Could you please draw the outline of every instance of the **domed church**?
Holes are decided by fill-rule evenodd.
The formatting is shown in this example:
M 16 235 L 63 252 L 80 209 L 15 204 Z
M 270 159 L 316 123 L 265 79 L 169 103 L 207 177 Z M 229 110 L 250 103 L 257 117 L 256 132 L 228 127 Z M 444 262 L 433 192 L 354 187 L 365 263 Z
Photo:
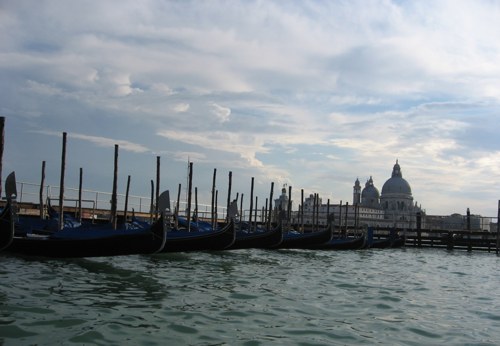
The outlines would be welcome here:
M 422 212 L 421 207 L 417 206 L 417 203 L 413 204 L 413 198 L 411 188 L 409 184 L 403 177 L 400 165 L 397 159 L 393 168 L 391 177 L 384 183 L 380 195 L 378 189 L 375 187 L 372 176 L 366 183 L 362 191 L 359 179 L 355 181 L 353 196 L 353 204 L 363 208 L 365 212 L 367 208 L 372 209 L 374 215 L 378 215 L 382 214 L 386 224 L 387 222 L 401 227 L 408 226 L 413 226 L 416 219 L 416 212 Z

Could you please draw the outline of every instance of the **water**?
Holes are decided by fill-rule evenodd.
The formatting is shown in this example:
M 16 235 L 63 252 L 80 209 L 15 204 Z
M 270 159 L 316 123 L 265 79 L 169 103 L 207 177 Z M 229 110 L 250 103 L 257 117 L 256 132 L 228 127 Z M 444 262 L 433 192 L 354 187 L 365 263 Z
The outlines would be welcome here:
M 57 260 L 24 258 L 0 254 L 0 345 L 300 345 L 496 345 L 500 344 L 500 276 L 496 274 L 500 258 L 491 253 L 448 252 L 441 249 L 419 249 L 408 248 L 340 252 L 289 250 L 269 251 L 257 249 L 207 253 L 187 253 L 88 259 Z

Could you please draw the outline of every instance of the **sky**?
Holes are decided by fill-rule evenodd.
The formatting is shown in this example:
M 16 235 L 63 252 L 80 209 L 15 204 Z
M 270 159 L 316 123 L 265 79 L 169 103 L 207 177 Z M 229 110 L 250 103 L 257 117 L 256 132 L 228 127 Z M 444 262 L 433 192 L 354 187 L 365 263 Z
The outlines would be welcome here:
M 255 180 L 254 194 L 263 205 L 274 183 L 274 198 L 283 186 L 291 187 L 295 209 L 300 203 L 300 194 L 318 193 L 325 203 L 352 202 L 354 182 L 358 177 L 362 185 L 371 177 L 380 192 L 397 159 L 403 175 L 411 186 L 414 200 L 430 215 L 465 214 L 467 207 L 474 214 L 497 217 L 500 186 L 500 0 L 398 1 L 383 0 L 343 1 L 255 1 L 247 0 L 175 1 L 159 0 L 83 1 L 49 0 L 32 1 L 4 0 L 0 2 L 0 116 L 5 117 L 5 140 L 2 175 L 14 170 L 18 181 L 40 183 L 42 161 L 46 161 L 46 184 L 59 185 L 62 155 L 62 133 L 67 132 L 65 184 L 78 188 L 80 167 L 83 172 L 83 189 L 112 192 L 115 144 L 119 145 L 118 192 L 125 193 L 127 177 L 131 176 L 130 194 L 150 196 L 150 181 L 156 179 L 156 162 L 160 158 L 160 189 L 176 194 L 179 184 L 185 189 L 188 161 L 193 162 L 193 187 L 197 187 L 199 203 L 210 203 L 214 168 L 219 202 L 227 198 L 230 171 L 232 198 L 241 193 L 248 205 L 252 176 Z

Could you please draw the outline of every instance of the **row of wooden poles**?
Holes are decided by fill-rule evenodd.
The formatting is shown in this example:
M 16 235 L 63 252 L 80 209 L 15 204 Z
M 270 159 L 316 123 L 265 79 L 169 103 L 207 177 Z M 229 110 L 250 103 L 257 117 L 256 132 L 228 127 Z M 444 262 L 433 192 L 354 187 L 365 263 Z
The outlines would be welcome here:
M 63 131 L 61 168 L 59 198 L 59 228 L 62 229 L 64 224 L 63 212 L 64 208 L 64 183 L 66 159 L 66 153 L 67 133 Z M 118 152 L 119 146 L 115 144 L 113 183 L 111 202 L 110 218 L 113 227 L 117 228 L 117 192 L 118 170 Z M 158 201 L 159 196 L 160 176 L 160 157 L 157 155 L 156 184 L 156 192 L 153 197 L 154 183 L 151 179 L 151 205 L 150 209 L 151 215 L 154 208 L 155 218 L 159 215 L 158 203 L 153 204 L 154 200 Z M 218 192 L 215 188 L 216 184 L 216 176 L 217 170 L 214 168 L 212 185 L 211 214 L 211 222 L 214 227 L 217 221 L 217 204 Z M 0 197 L 2 193 L 2 172 L 5 131 L 5 117 L 0 117 Z M 188 225 L 191 218 L 193 163 L 189 161 L 187 215 Z M 272 181 L 269 200 L 269 208 L 267 198 L 266 202 L 264 218 L 267 227 L 270 228 L 272 220 L 272 201 L 273 195 L 274 183 Z M 319 224 L 319 194 L 315 193 L 314 197 L 312 217 L 312 221 L 313 229 L 317 229 Z M 39 197 L 40 217 L 44 217 L 44 210 L 43 195 L 45 175 L 45 160 L 42 163 L 42 173 Z M 253 204 L 254 198 L 254 176 L 251 180 L 250 210 L 248 223 L 252 226 L 254 206 Z M 82 193 L 83 169 L 80 167 L 78 205 L 80 218 L 82 214 Z M 291 220 L 292 187 L 289 185 L 288 196 L 287 216 L 279 215 L 279 218 Z M 497 242 L 496 251 L 498 255 L 500 245 L 500 199 L 498 203 L 497 228 Z M 128 198 L 131 178 L 129 174 L 127 182 L 124 211 L 124 219 L 127 220 Z M 303 230 L 304 226 L 304 189 L 301 190 L 300 221 Z M 232 172 L 229 172 L 229 181 L 227 201 L 227 214 L 231 207 L 231 194 Z M 181 184 L 179 184 L 176 208 L 175 212 L 179 214 L 179 205 L 181 189 Z M 329 222 L 331 221 L 330 208 L 330 201 L 328 198 L 327 205 L 327 217 Z M 258 198 L 255 196 L 255 226 L 257 223 L 257 206 Z M 197 190 L 195 187 L 195 212 L 198 213 Z M 468 208 L 467 211 L 468 229 L 470 229 L 470 212 Z M 241 194 L 240 209 L 241 216 L 243 208 L 243 194 Z M 417 229 L 420 228 L 420 215 L 417 215 Z M 347 227 L 347 210 L 345 215 Z M 238 193 L 235 200 L 235 203 L 238 199 Z M 343 215 L 340 214 L 340 221 Z
M 66 161 L 67 133 L 63 131 L 62 138 L 62 147 L 60 177 L 59 196 L 59 229 L 62 229 L 64 224 L 64 202 Z M 119 147 L 116 143 L 114 154 L 114 166 L 113 181 L 110 214 L 110 220 L 113 228 L 117 227 L 118 218 L 117 201 L 118 177 L 118 155 Z M 151 179 L 151 203 L 150 207 L 151 219 L 154 217 L 158 218 L 159 213 L 158 206 L 160 179 L 160 157 L 157 155 L 156 180 L 156 190 L 154 190 L 154 183 Z M 217 216 L 217 200 L 218 192 L 215 188 L 217 170 L 214 169 L 213 177 L 212 192 L 211 221 L 212 225 L 216 224 L 218 220 Z M 2 167 L 4 146 L 5 130 L 5 117 L 0 117 L 0 197 L 2 192 Z M 39 213 L 41 218 L 45 218 L 45 212 L 43 194 L 45 182 L 45 174 L 46 162 L 42 160 L 42 165 L 41 180 L 39 194 Z M 193 162 L 189 162 L 189 167 L 187 213 L 186 219 L 191 220 Z M 78 215 L 81 219 L 82 213 L 82 201 L 83 169 L 80 167 L 79 176 L 78 203 Z M 127 181 L 124 210 L 123 218 L 127 220 L 129 191 L 130 187 L 131 176 L 129 175 Z M 232 172 L 229 172 L 229 181 L 227 205 L 227 211 L 229 211 L 231 203 L 231 194 Z M 176 213 L 179 213 L 179 206 L 181 190 L 181 183 L 179 185 L 176 208 Z M 267 211 L 267 200 L 265 218 L 270 227 L 271 219 L 271 213 Z M 269 209 L 272 210 L 272 200 L 274 183 L 272 182 Z M 196 214 L 198 209 L 197 194 L 197 188 L 195 188 L 195 208 Z M 251 200 L 253 203 L 253 195 L 254 179 L 252 176 Z M 253 207 L 251 204 L 250 222 L 252 222 L 252 213 Z M 243 203 L 243 193 L 241 200 Z M 254 221 L 257 222 L 257 216 Z
M 64 207 L 64 198 L 66 159 L 67 133 L 63 132 L 60 182 L 59 197 L 59 227 L 62 228 L 64 223 L 63 213 Z M 117 226 L 117 192 L 118 170 L 118 154 L 119 146 L 115 144 L 114 159 L 114 169 L 111 201 L 110 220 L 115 229 Z M 158 201 L 159 196 L 160 176 L 160 158 L 158 155 L 156 169 L 156 189 L 154 194 L 154 183 L 151 179 L 151 202 L 150 211 L 154 211 L 155 217 L 158 217 L 158 207 L 154 200 Z M 216 184 L 216 177 L 217 169 L 214 169 L 212 186 L 211 213 L 211 224 L 215 226 L 218 214 L 217 207 L 218 192 L 215 188 Z M 255 196 L 255 210 L 254 208 L 254 176 L 251 179 L 251 190 L 249 214 L 248 222 L 251 226 L 254 221 L 255 228 L 257 224 L 257 213 L 258 197 Z M 269 201 L 266 199 L 264 211 L 264 219 L 268 229 L 271 225 L 272 219 L 272 206 L 274 182 L 271 185 Z M 45 218 L 43 194 L 45 181 L 45 174 L 46 162 L 42 161 L 41 183 L 40 184 L 39 199 L 40 217 Z M 187 219 L 191 219 L 193 163 L 189 162 L 188 184 Z M 5 117 L 0 117 L 0 182 L 2 181 L 2 162 L 4 148 L 5 128 Z M 319 228 L 319 194 L 315 193 L 314 197 L 312 217 L 312 223 L 313 229 Z M 82 214 L 82 194 L 83 170 L 81 167 L 79 172 L 78 213 L 80 218 Z M 279 215 L 280 218 L 291 220 L 292 186 L 289 186 L 288 195 L 287 215 Z M 127 181 L 125 197 L 124 214 L 124 219 L 127 220 L 128 206 L 128 200 L 131 178 L 129 174 Z M 300 218 L 299 222 L 304 229 L 304 191 L 302 188 L 301 193 Z M 232 172 L 229 172 L 229 182 L 227 202 L 227 211 L 229 211 L 231 204 L 231 194 Z M 179 184 L 176 208 L 176 213 L 179 213 L 179 205 L 181 190 L 181 184 Z M 198 212 L 197 188 L 195 188 L 195 211 Z M 241 194 L 240 207 L 240 215 L 242 215 L 243 205 L 243 194 Z M 329 215 L 330 201 L 328 198 L 327 209 L 327 215 Z M 0 196 L 2 191 L 2 184 L 0 183 Z M 235 201 L 237 201 L 239 194 L 237 194 Z M 347 225 L 347 211 L 345 215 Z M 255 222 L 253 213 L 255 211 Z

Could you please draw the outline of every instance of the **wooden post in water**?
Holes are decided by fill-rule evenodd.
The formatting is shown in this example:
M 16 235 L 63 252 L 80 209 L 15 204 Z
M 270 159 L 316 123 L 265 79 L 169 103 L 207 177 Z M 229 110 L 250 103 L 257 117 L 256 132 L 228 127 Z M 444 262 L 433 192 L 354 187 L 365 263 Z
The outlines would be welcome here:
M 288 197 L 287 214 L 287 218 L 291 223 L 291 218 L 292 200 L 292 186 L 289 186 Z
M 316 199 L 316 215 L 315 219 L 316 221 L 316 228 L 315 226 L 316 231 L 319 230 L 319 225 L 320 221 L 319 218 L 320 212 L 319 214 L 320 206 L 320 200 L 319 193 L 316 193 L 315 197 Z
M 348 231 L 348 220 L 349 204 L 350 203 L 346 202 L 345 207 L 346 207 L 345 218 L 345 225 L 346 235 Z
M 190 222 L 191 212 L 191 208 L 192 188 L 192 181 L 193 167 L 193 163 L 191 162 L 189 162 L 189 166 L 188 185 L 188 199 L 187 204 L 188 202 L 187 209 L 187 213 L 186 217 L 188 225 L 188 232 L 190 232 L 190 227 L 191 223 Z
M 214 227 L 217 228 L 218 222 L 218 190 L 216 190 L 215 193 L 215 204 L 214 208 L 215 214 L 216 220 L 215 218 L 215 223 Z
M 241 229 L 243 214 L 243 199 L 244 195 L 242 192 L 240 200 L 240 213 L 239 217 L 240 225 L 240 229 Z
M 179 182 L 178 189 L 177 200 L 176 204 L 175 217 L 175 228 L 178 229 L 178 217 L 180 213 L 179 208 L 180 210 L 180 199 L 181 189 L 181 185 Z
M 472 251 L 472 247 L 471 230 L 471 219 L 470 210 L 471 209 L 467 208 L 467 221 L 468 239 L 468 246 L 467 251 L 470 252 Z
M 40 218 L 43 219 L 45 218 L 43 194 L 44 189 L 45 173 L 46 161 L 42 161 L 42 165 L 41 180 L 39 194 L 39 210 Z
M 125 198 L 124 215 L 124 220 L 125 224 L 127 222 L 128 206 L 129 193 L 131 177 L 132 176 L 128 175 L 127 182 Z
M 158 204 L 160 192 L 160 156 L 157 156 L 156 173 L 156 185 L 155 204 L 155 218 L 158 219 L 159 217 L 159 206 Z
M 251 231 L 252 225 L 252 219 L 253 209 L 254 183 L 254 177 L 252 177 L 251 180 L 251 185 L 250 198 L 250 202 L 249 219 L 249 227 Z
M 216 168 L 214 168 L 213 177 L 212 187 L 211 194 L 211 224 L 213 229 L 215 229 L 215 218 L 216 220 L 215 211 L 215 198 L 216 178 Z
M 274 182 L 271 183 L 271 188 L 269 202 L 269 219 L 268 228 L 270 231 L 272 224 L 273 205 L 272 200 L 273 196 Z
M 301 209 L 300 207 L 301 213 L 300 217 L 301 219 L 301 223 L 300 221 L 302 233 L 304 233 L 304 191 L 305 190 L 301 189 Z
M 341 199 L 339 206 L 339 230 L 342 235 L 344 235 L 346 234 L 343 234 L 342 221 L 342 201 Z
M 311 195 L 309 196 L 313 196 L 313 202 L 311 220 L 311 231 L 314 231 L 315 227 L 316 206 L 316 193 L 313 194 L 315 195 Z
M 150 223 L 154 222 L 153 221 L 154 213 L 154 182 L 151 178 L 150 183 L 150 219 Z
M 358 215 L 359 207 L 358 203 L 354 203 L 353 205 L 354 209 L 354 227 L 357 231 L 358 227 Z
M 264 218 L 261 223 L 267 227 L 269 215 L 268 217 L 268 198 L 266 198 L 265 203 L 265 210 L 263 214 Z
M 82 193 L 83 175 L 83 168 L 80 167 L 79 174 L 79 184 L 78 203 L 78 214 L 79 220 L 81 223 L 82 219 Z
M 257 225 L 258 221 L 257 223 L 258 206 L 258 196 L 256 196 L 255 199 L 255 223 L 254 221 L 255 225 L 255 230 L 257 230 Z
M 114 156 L 114 166 L 113 181 L 113 185 L 111 203 L 111 221 L 113 229 L 117 229 L 117 191 L 118 169 L 118 153 L 119 147 L 116 143 L 115 145 Z
M 419 210 L 416 214 L 417 233 L 418 245 L 418 247 L 421 247 L 421 213 Z
M 2 178 L 3 160 L 4 145 L 5 129 L 5 117 L 1 115 L 0 120 L 0 197 L 1 199 L 2 191 Z
M 228 213 L 230 209 L 230 207 L 231 199 L 230 201 L 231 195 L 232 177 L 232 172 L 230 171 L 228 175 L 229 182 L 228 183 L 228 190 L 227 201 L 226 218 L 228 223 L 230 221 Z
M 193 218 L 195 218 L 195 221 L 198 222 L 198 216 L 199 218 L 198 211 L 198 191 L 196 186 L 195 188 L 195 208 L 193 214 Z
M 330 214 L 329 216 L 330 212 L 330 199 L 327 199 L 327 219 L 328 221 Z
M 59 208 L 59 229 L 60 231 L 63 227 L 64 223 L 64 217 L 63 213 L 64 209 L 64 183 L 65 169 L 66 151 L 67 133 L 63 131 L 62 147 L 61 170 L 60 175 Z
M 497 231 L 496 248 L 496 252 L 497 256 L 499 254 L 500 242 L 500 199 L 498 202 L 497 220 Z

